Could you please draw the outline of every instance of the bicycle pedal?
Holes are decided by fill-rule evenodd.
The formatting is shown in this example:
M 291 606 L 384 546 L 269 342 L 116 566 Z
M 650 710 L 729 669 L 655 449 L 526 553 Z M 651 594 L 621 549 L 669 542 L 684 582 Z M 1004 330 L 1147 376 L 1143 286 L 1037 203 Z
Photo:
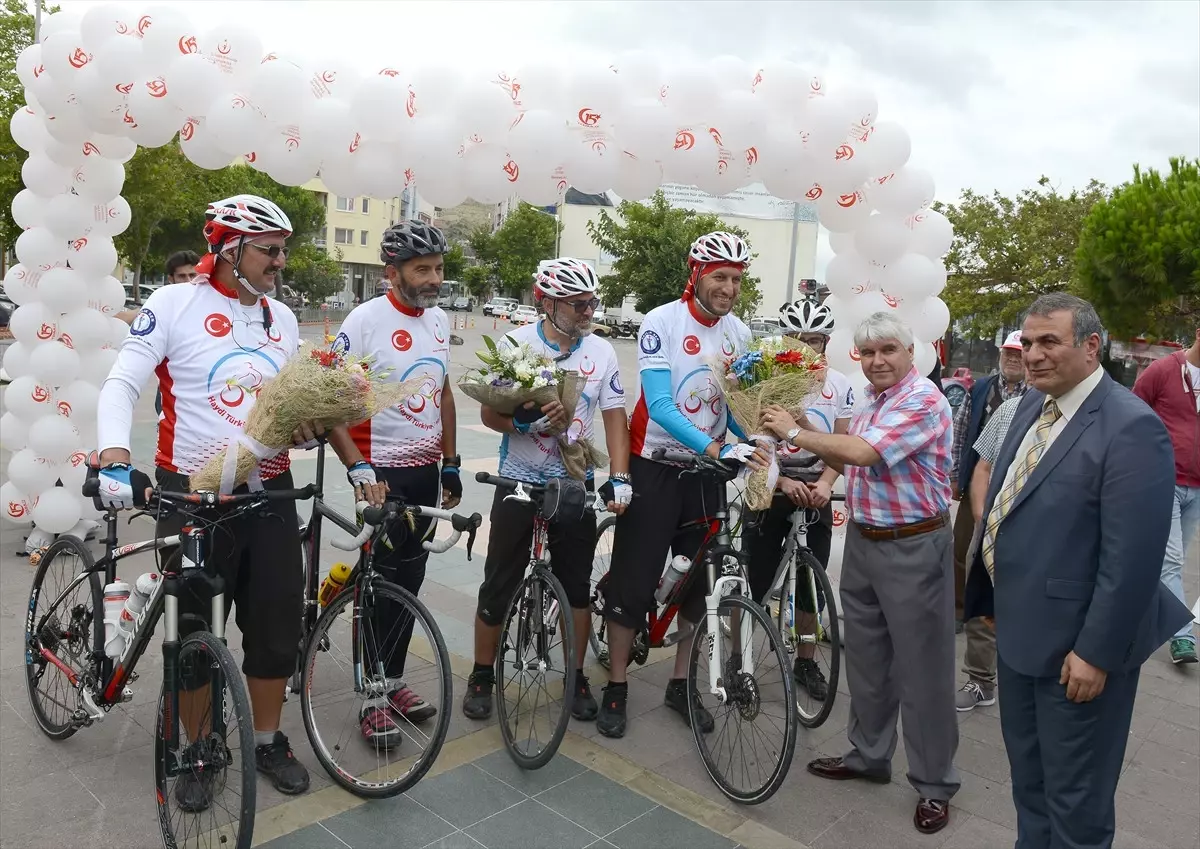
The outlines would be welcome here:
M 125 703 L 130 702 L 133 698 L 134 692 L 130 687 L 124 687 L 122 692 L 120 702 Z
M 685 639 L 689 638 L 695 631 L 695 626 L 690 626 L 686 629 L 681 629 L 666 635 L 663 639 L 662 643 L 662 647 L 669 647 L 678 643 Z

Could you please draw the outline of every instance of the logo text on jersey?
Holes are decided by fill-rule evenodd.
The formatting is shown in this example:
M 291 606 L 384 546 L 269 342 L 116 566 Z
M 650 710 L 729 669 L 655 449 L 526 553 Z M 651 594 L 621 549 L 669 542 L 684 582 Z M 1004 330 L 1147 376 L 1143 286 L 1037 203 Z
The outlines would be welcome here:
M 619 373 L 614 373 L 609 383 L 611 389 L 615 394 L 624 395 L 623 387 L 620 381 Z
M 695 356 L 701 352 L 701 343 L 697 336 L 693 335 L 687 335 L 683 341 L 683 349 L 686 354 Z
M 150 334 L 154 329 L 156 325 L 156 318 L 151 310 L 143 308 L 136 316 L 131 325 L 130 333 L 135 336 L 145 336 Z
M 651 330 L 648 330 L 643 333 L 639 343 L 642 352 L 649 355 L 657 353 L 661 348 L 661 340 L 657 333 Z

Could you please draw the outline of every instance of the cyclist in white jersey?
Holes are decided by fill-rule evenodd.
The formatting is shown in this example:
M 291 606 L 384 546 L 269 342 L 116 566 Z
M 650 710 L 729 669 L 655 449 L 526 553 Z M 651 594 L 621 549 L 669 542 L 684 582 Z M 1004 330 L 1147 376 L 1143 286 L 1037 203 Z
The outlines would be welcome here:
M 259 390 L 299 348 L 298 321 L 287 306 L 267 296 L 285 265 L 292 225 L 278 205 L 257 196 L 240 195 L 208 205 L 204 233 L 210 251 L 200 262 L 194 285 L 170 285 L 154 291 L 136 317 L 100 394 L 98 409 L 101 497 L 107 507 L 127 508 L 144 504 L 150 478 L 130 465 L 130 436 L 134 409 L 143 386 L 156 374 L 164 400 L 155 461 L 157 484 L 170 491 L 190 491 L 188 476 L 202 469 L 216 453 L 237 441 Z M 278 727 L 286 682 L 295 669 L 303 594 L 299 526 L 294 502 L 273 502 L 268 513 L 237 518 L 212 538 L 212 557 L 232 599 L 245 653 L 243 667 L 253 708 L 257 766 L 282 794 L 304 793 L 310 778 Z M 218 772 L 182 774 L 174 794 L 182 810 L 196 813 L 209 807 Z M 179 713 L 189 739 L 197 740 L 200 708 L 210 699 L 200 675 L 184 684 Z M 181 638 L 199 626 L 184 613 L 205 620 L 211 611 L 208 593 L 188 581 L 179 599 Z M 293 488 L 287 449 L 260 463 L 258 471 L 265 489 Z M 155 533 L 160 537 L 178 533 L 186 519 L 175 515 L 159 522 Z M 313 440 L 315 428 L 305 424 L 294 436 L 298 444 Z
M 460 459 L 456 450 L 455 401 L 449 377 L 449 323 L 443 310 L 437 307 L 447 243 L 440 229 L 413 219 L 390 226 L 383 235 L 380 249 L 388 286 L 385 296 L 362 303 L 347 316 L 333 342 L 333 351 L 372 356 L 375 365 L 392 371 L 388 379 L 399 382 L 422 377 L 423 382 L 415 395 L 330 439 L 356 488 L 382 480 L 390 492 L 413 504 L 454 508 L 461 499 Z M 380 749 L 395 747 L 404 737 L 398 717 L 413 722 L 429 720 L 438 711 L 406 685 L 403 673 L 414 620 L 402 605 L 378 601 L 375 612 L 390 691 L 365 702 L 360 711 L 360 729 L 364 738 Z M 418 519 L 412 528 L 398 520 L 388 531 L 389 551 L 375 561 L 383 577 L 417 595 L 425 578 L 428 553 L 421 545 L 432 528 L 432 519 Z
M 610 342 L 590 334 L 592 315 L 601 302 L 595 296 L 598 280 L 590 265 L 577 259 L 563 258 L 542 262 L 535 276 L 534 291 L 545 312 L 539 322 L 511 331 L 498 344 L 499 349 L 526 343 L 565 370 L 576 371 L 588 380 L 576 408 L 568 413 L 557 400 L 538 409 L 531 404 L 511 417 L 482 406 L 482 423 L 503 435 L 500 452 L 499 475 L 538 485 L 553 477 L 567 477 L 557 438 L 549 433 L 567 424 L 566 439 L 592 439 L 594 414 L 599 410 L 604 424 L 607 450 L 611 458 L 609 478 L 599 489 L 610 510 L 620 515 L 633 497 L 628 470 L 629 442 L 624 396 L 615 353 Z M 491 511 L 488 551 L 476 609 L 474 666 L 463 702 L 463 713 L 471 719 L 488 719 L 492 711 L 495 657 L 504 614 L 526 571 L 533 534 L 533 512 L 529 506 L 503 500 L 508 493 L 496 490 Z M 596 541 L 596 516 L 590 509 L 578 523 L 550 525 L 549 542 L 552 570 L 561 582 L 573 611 L 576 635 L 587 634 L 590 627 L 590 577 Z M 585 722 L 596 718 L 597 706 L 582 668 L 588 640 L 576 639 L 576 688 L 570 703 L 573 716 Z M 594 488 L 592 468 L 587 471 L 587 489 Z
M 832 488 L 842 472 L 819 461 L 814 466 L 795 470 L 781 469 L 776 495 L 770 508 L 747 521 L 742 538 L 750 557 L 748 569 L 751 593 L 755 601 L 763 602 L 777 569 L 786 537 L 791 528 L 791 515 L 796 508 L 810 507 L 818 511 L 820 521 L 807 527 L 806 542 L 822 565 L 827 567 L 831 548 L 833 521 L 831 502 Z M 848 433 L 854 402 L 853 391 L 848 379 L 838 371 L 828 368 L 822 392 L 808 403 L 806 411 L 809 421 L 825 433 Z M 784 306 L 779 317 L 785 335 L 796 337 L 817 352 L 823 354 L 834 327 L 834 318 L 829 308 L 806 298 Z M 815 645 L 805 644 L 798 647 L 793 671 L 797 682 L 815 699 L 824 700 L 828 694 L 828 685 L 820 666 L 814 661 Z M 798 629 L 811 628 L 814 623 L 805 620 L 816 613 L 810 600 L 801 594 L 799 600 Z M 812 456 L 782 439 L 775 450 L 785 456 L 793 454 Z M 805 574 L 797 576 L 798 582 L 808 580 Z
M 630 469 L 639 496 L 617 523 L 605 607 L 611 661 L 610 683 L 604 690 L 596 727 L 607 737 L 622 737 L 626 731 L 627 664 L 635 632 L 644 627 L 669 549 L 692 558 L 703 539 L 694 533 L 676 534 L 681 523 L 704 517 L 706 505 L 714 504 L 716 483 L 696 476 L 679 477 L 679 468 L 650 459 L 657 448 L 762 464 L 767 457 L 747 444 L 724 446 L 727 428 L 742 436 L 728 417 L 724 399 L 708 364 L 713 357 L 731 356 L 744 349 L 751 337 L 750 329 L 732 313 L 751 254 L 745 242 L 733 233 L 713 232 L 694 241 L 689 254 L 690 278 L 681 299 L 653 309 L 642 322 L 638 341 L 641 393 L 630 423 L 631 450 Z M 665 703 L 706 732 L 713 730 L 713 717 L 700 705 L 687 705 L 686 678 L 692 640 L 687 636 L 678 643 L 673 675 L 666 688 Z M 679 629 L 692 629 L 702 616 L 707 587 L 702 579 L 694 579 L 680 610 Z

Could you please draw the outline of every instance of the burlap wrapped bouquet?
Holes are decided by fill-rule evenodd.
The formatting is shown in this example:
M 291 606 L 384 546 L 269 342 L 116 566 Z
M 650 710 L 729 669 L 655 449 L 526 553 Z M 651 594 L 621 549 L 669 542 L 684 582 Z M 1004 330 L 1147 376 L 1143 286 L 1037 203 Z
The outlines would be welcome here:
M 826 375 L 826 359 L 798 340 L 787 337 L 777 337 L 772 339 L 754 340 L 746 351 L 733 358 L 724 358 L 712 363 L 714 375 L 724 394 L 729 412 L 743 433 L 757 437 L 761 413 L 768 406 L 777 404 L 788 409 L 805 409 L 807 399 L 823 387 Z M 747 473 L 745 500 L 748 507 L 754 510 L 764 510 L 770 507 L 773 494 L 769 481 L 775 480 L 778 475 L 765 471 Z M 762 439 L 774 444 L 774 437 L 763 434 Z
M 259 463 L 293 446 L 293 433 L 302 423 L 313 422 L 329 430 L 337 426 L 357 424 L 402 401 L 421 389 L 421 378 L 398 383 L 387 382 L 389 372 L 370 369 L 370 359 L 338 354 L 330 351 L 302 347 L 299 354 L 287 362 L 276 376 L 262 386 L 247 418 L 244 432 L 234 445 L 224 448 L 197 473 L 190 476 L 190 486 L 195 491 L 216 491 L 226 494 L 245 482 L 257 489 Z

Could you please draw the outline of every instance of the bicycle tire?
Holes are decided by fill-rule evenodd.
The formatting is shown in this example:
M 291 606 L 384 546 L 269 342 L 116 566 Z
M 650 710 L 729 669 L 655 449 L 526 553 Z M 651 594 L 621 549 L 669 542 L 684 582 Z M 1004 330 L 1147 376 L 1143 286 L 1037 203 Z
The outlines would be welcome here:
M 592 607 L 591 627 L 588 635 L 590 648 L 598 663 L 606 670 L 610 668 L 610 659 L 605 629 L 602 619 L 603 609 L 597 610 L 597 603 L 603 600 L 597 589 L 598 584 L 608 573 L 607 568 L 598 576 L 595 559 L 593 554 L 593 565 L 590 596 Z M 609 516 L 598 525 L 596 537 L 598 551 L 605 532 L 615 527 L 617 516 Z
M 744 595 L 724 596 L 718 608 L 718 615 L 731 616 L 735 608 L 740 608 L 743 616 L 749 616 L 754 622 L 755 633 L 763 632 L 771 643 L 771 650 L 779 667 L 783 690 L 782 717 L 785 726 L 784 739 L 776 761 L 766 781 L 759 786 L 747 789 L 736 788 L 716 765 L 705 741 L 716 729 L 708 735 L 700 729 L 698 721 L 691 723 L 694 739 L 709 777 L 727 797 L 740 804 L 753 805 L 761 804 L 772 797 L 785 780 L 793 758 L 798 732 L 793 680 L 781 639 L 775 626 L 763 608 Z M 692 647 L 687 684 L 689 704 L 696 704 L 700 697 L 700 683 L 697 679 L 697 665 L 701 652 L 708 652 L 708 623 L 706 615 L 697 626 L 697 632 Z M 745 710 L 754 710 L 757 717 L 761 702 L 751 701 Z M 722 671 L 722 679 L 728 689 L 730 683 Z M 756 680 L 756 694 L 761 694 L 762 690 Z M 739 705 L 739 714 L 744 712 Z M 756 696 L 751 692 L 750 700 Z
M 236 717 L 241 769 L 241 799 L 236 840 L 232 843 L 233 849 L 251 849 L 256 808 L 256 793 L 257 771 L 255 763 L 255 742 L 251 706 L 239 666 L 224 641 L 207 631 L 197 631 L 182 639 L 179 653 L 181 670 L 185 655 L 189 648 L 198 644 L 212 657 L 225 684 L 230 712 Z M 163 707 L 166 684 L 160 689 L 155 729 L 155 783 L 159 825 L 165 846 L 169 848 L 197 845 L 178 841 L 170 824 L 170 807 L 168 800 L 174 795 L 165 786 L 167 781 L 163 733 Z M 226 836 L 222 835 L 217 841 L 222 845 L 228 845 Z
M 505 617 L 495 664 L 496 705 L 501 734 L 506 750 L 515 763 L 523 769 L 532 770 L 542 767 L 554 756 L 566 732 L 570 717 L 570 698 L 574 691 L 576 665 L 575 658 L 575 638 L 572 611 L 562 585 L 546 566 L 536 565 L 523 580 L 510 602 Z M 509 704 L 504 692 L 505 668 L 505 646 L 509 645 L 510 629 L 515 616 L 518 628 L 518 642 L 521 636 L 521 604 L 527 593 L 531 592 L 536 582 L 544 584 L 558 604 L 560 615 L 557 626 L 562 629 L 565 648 L 565 674 L 561 712 L 546 746 L 533 756 L 519 750 L 516 739 L 509 725 Z
M 802 565 L 807 566 L 814 576 L 814 581 L 825 600 L 824 615 L 817 619 L 826 631 L 827 642 L 830 649 L 829 669 L 827 673 L 827 695 L 820 710 L 809 716 L 801 705 L 798 690 L 796 696 L 797 712 L 800 724 L 812 730 L 823 724 L 831 713 L 838 694 L 837 687 L 840 677 L 840 622 L 838 616 L 837 600 L 825 570 L 811 551 L 805 549 L 797 552 L 797 581 L 803 572 Z M 782 602 L 779 606 L 778 620 L 782 627 L 784 614 Z M 798 618 L 793 615 L 793 632 Z
M 349 775 L 330 755 L 317 726 L 312 697 L 312 675 L 318 652 L 323 648 L 322 640 L 345 607 L 356 602 L 358 595 L 356 583 L 351 581 L 326 607 L 309 636 L 304 649 L 300 691 L 303 722 L 310 745 L 323 769 L 342 788 L 361 798 L 378 799 L 393 797 L 409 790 L 425 776 L 439 755 L 448 734 L 451 712 L 453 681 L 449 657 L 442 634 L 428 608 L 413 594 L 404 588 L 377 577 L 371 583 L 371 593 L 407 607 L 429 636 L 440 670 L 440 706 L 430 745 L 403 776 L 388 782 L 366 781 Z
M 64 740 L 72 736 L 81 726 L 75 722 L 55 723 L 47 714 L 37 695 L 35 680 L 37 667 L 42 666 L 42 675 L 51 672 L 56 675 L 63 674 L 46 660 L 37 661 L 32 655 L 30 646 L 34 638 L 35 617 L 40 619 L 56 608 L 51 608 L 41 615 L 37 614 L 37 604 L 40 599 L 46 574 L 56 559 L 65 552 L 78 557 L 86 569 L 94 568 L 94 558 L 84 545 L 74 537 L 60 536 L 44 552 L 32 584 L 29 604 L 26 611 L 25 648 L 26 690 L 35 719 L 41 731 L 52 740 Z M 91 617 L 91 633 L 86 636 L 86 651 L 96 656 L 102 651 L 104 635 L 103 628 L 103 587 L 98 572 L 91 572 L 87 579 L 92 606 Z M 67 691 L 74 694 L 75 690 L 73 686 Z M 73 577 L 80 570 L 72 569 Z M 64 599 L 63 605 L 69 603 L 70 599 Z

